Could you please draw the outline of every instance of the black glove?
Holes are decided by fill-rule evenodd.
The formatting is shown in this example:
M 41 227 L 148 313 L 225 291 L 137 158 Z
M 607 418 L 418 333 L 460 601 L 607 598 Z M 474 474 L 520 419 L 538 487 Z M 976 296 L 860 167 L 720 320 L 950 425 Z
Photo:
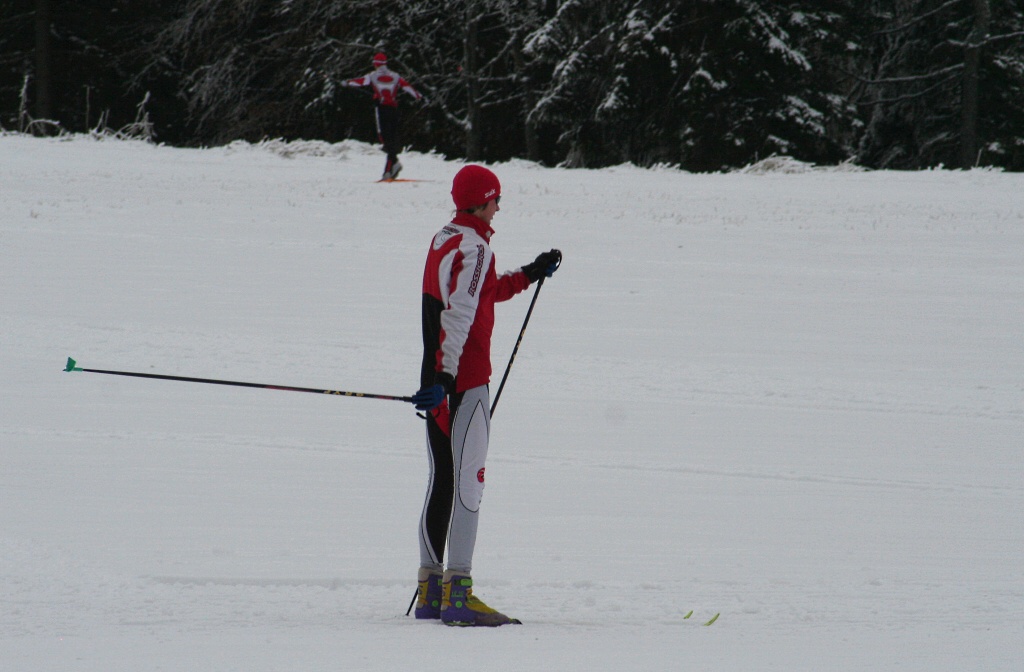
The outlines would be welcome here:
M 437 408 L 444 400 L 447 394 L 454 390 L 454 378 L 448 373 L 441 372 L 436 374 L 434 383 L 422 388 L 411 397 L 412 403 L 414 403 L 416 410 L 423 411 L 431 411 Z
M 541 253 L 534 261 L 522 267 L 522 269 L 527 276 L 531 283 L 539 280 L 543 277 L 551 277 L 558 268 L 562 259 L 562 254 L 558 249 L 553 249 L 548 252 Z

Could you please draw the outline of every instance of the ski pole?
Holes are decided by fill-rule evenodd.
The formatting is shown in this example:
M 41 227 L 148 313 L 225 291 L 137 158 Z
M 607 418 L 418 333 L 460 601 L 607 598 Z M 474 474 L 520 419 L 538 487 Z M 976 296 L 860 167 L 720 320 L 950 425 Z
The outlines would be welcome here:
M 64 372 L 85 372 L 154 379 L 255 388 L 274 390 L 300 392 L 398 401 L 412 403 L 412 398 L 408 396 L 388 395 L 315 388 L 300 387 L 222 380 L 122 371 L 104 370 L 76 367 L 77 361 L 69 357 Z
M 525 331 L 533 311 L 536 302 L 546 277 L 542 275 L 539 280 L 521 329 L 510 358 L 495 396 L 490 412 L 492 418 L 513 363 L 525 333 Z M 559 251 L 556 266 L 556 271 L 561 262 L 561 254 Z

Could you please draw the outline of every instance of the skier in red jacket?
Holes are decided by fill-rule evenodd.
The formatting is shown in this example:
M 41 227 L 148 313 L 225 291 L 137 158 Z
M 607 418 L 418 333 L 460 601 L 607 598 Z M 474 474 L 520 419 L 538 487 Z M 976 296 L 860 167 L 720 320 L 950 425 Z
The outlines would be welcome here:
M 372 86 L 373 90 L 373 98 L 376 108 L 376 120 L 379 139 L 387 156 L 386 164 L 382 180 L 390 180 L 396 178 L 403 167 L 397 158 L 400 150 L 399 136 L 400 122 L 398 106 L 398 93 L 400 89 L 412 96 L 418 101 L 423 99 L 422 95 L 403 78 L 388 68 L 386 54 L 380 52 L 375 55 L 373 61 L 374 71 L 364 76 L 343 81 L 341 86 L 352 87 Z
M 436 234 L 427 254 L 422 291 L 422 323 L 424 351 L 421 373 L 421 388 L 413 397 L 417 409 L 427 412 L 427 438 L 430 462 L 430 481 L 420 523 L 419 540 L 421 560 L 416 618 L 439 618 L 448 625 L 497 626 L 517 622 L 487 606 L 472 594 L 471 566 L 483 489 L 490 420 L 489 382 L 491 373 L 490 349 L 495 303 L 508 300 L 542 278 L 552 276 L 561 260 L 558 250 L 542 253 L 529 265 L 498 275 L 489 242 L 494 232 L 490 221 L 500 209 L 501 188 L 497 176 L 483 166 L 467 165 L 454 177 L 452 194 L 457 211 L 453 220 Z M 444 563 L 446 539 L 448 548 L 447 567 Z

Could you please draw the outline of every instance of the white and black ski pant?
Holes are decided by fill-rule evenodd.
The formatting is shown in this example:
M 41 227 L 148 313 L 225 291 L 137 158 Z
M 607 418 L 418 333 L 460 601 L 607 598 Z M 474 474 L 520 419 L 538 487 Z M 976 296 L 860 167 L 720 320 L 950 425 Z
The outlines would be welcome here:
M 450 396 L 450 436 L 443 431 L 432 414 L 427 414 L 427 441 L 430 473 L 425 501 L 420 522 L 419 539 L 421 566 L 438 571 L 443 570 L 446 542 L 448 554 L 447 568 L 470 575 L 477 532 L 479 510 L 483 494 L 485 465 L 489 441 L 490 407 L 488 386 L 484 385 Z

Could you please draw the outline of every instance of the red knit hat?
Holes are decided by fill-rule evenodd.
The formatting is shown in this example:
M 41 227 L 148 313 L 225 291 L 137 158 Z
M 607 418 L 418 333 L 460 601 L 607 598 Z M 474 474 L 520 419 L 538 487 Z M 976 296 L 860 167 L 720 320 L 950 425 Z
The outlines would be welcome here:
M 496 175 L 487 168 L 477 165 L 466 165 L 454 176 L 452 191 L 453 200 L 457 209 L 464 210 L 483 205 L 500 195 L 501 191 L 500 183 Z
M 379 52 L 373 56 L 373 62 L 374 66 L 385 65 L 388 61 L 386 54 L 382 52 Z

